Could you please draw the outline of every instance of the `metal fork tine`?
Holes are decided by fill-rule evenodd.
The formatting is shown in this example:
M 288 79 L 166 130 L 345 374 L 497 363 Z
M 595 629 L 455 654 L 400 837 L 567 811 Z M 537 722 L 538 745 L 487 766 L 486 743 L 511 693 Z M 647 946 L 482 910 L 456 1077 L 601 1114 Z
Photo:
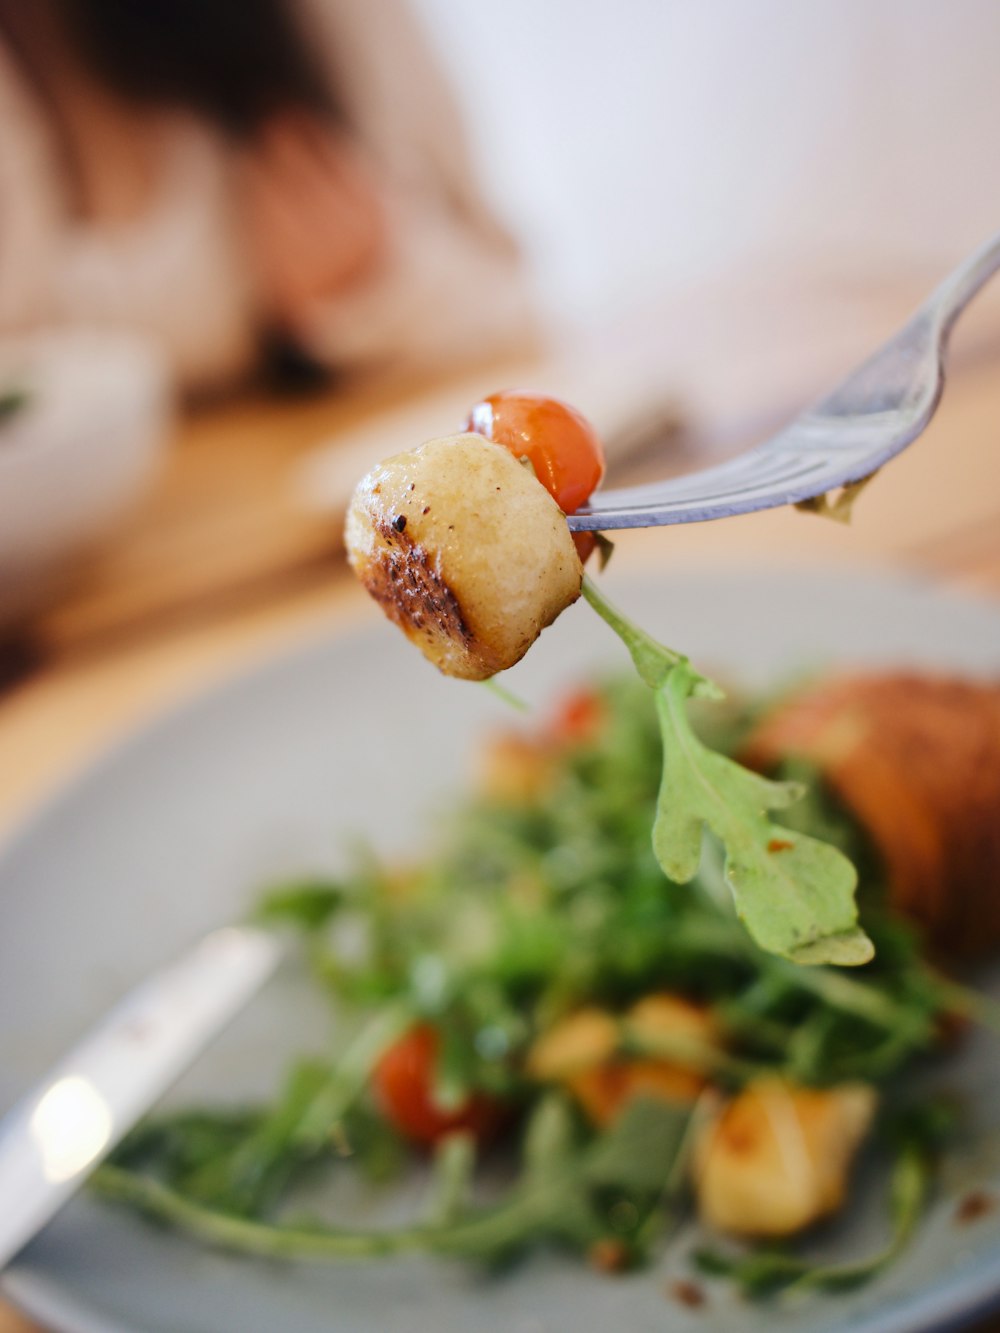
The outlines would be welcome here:
M 742 455 L 691 474 L 645 485 L 595 493 L 590 503 L 567 519 L 572 530 L 609 529 L 700 521 L 791 503 L 814 497 L 864 477 L 887 462 L 921 434 L 936 410 L 944 382 L 943 362 L 950 330 L 964 308 L 1000 266 L 1000 238 L 997 234 L 947 278 L 900 331 L 835 390 L 773 438 Z

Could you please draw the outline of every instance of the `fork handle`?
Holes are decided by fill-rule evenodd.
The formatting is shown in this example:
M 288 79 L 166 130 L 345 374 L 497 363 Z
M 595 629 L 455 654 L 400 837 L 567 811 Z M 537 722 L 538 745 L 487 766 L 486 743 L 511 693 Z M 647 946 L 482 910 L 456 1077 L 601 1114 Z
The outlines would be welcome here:
M 947 340 L 955 321 L 972 299 L 1000 267 L 1000 231 L 993 236 L 940 283 L 925 303 L 918 314 L 930 316 L 935 324 L 942 344 Z

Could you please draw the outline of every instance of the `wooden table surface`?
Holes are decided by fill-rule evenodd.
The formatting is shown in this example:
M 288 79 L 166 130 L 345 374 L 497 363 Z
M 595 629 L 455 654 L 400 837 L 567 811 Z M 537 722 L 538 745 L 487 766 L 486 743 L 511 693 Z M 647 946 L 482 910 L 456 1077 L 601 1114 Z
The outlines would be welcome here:
M 79 574 L 76 584 L 14 643 L 0 649 L 0 826 L 10 824 L 100 748 L 160 707 L 260 654 L 325 625 L 372 613 L 345 575 L 337 518 L 303 512 L 292 483 L 297 462 L 321 439 L 349 443 L 373 412 L 387 408 L 387 389 L 374 386 L 297 402 L 252 397 L 196 411 L 181 420 L 167 467 L 150 498 Z M 973 593 L 1000 599 L 1000 320 L 983 316 L 957 339 L 954 371 L 942 406 L 927 435 L 872 483 L 848 528 L 786 510 L 717 523 L 629 534 L 618 542 L 617 562 L 679 566 L 737 561 L 853 568 L 902 568 Z M 426 418 L 427 392 L 403 384 L 390 392 L 395 424 Z M 27 1333 L 35 1327 L 0 1303 L 0 1333 Z M 469 377 L 435 388 L 441 402 L 467 402 Z M 517 378 L 511 365 L 483 370 L 479 383 L 490 386 Z M 403 438 L 387 444 L 386 453 L 410 443 Z

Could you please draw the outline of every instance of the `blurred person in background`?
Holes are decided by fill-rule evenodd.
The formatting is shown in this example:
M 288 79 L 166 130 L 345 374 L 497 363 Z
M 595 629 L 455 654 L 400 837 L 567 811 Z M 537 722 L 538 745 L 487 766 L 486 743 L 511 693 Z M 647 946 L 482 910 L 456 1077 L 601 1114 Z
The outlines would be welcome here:
M 145 332 L 165 349 L 182 387 L 204 390 L 235 382 L 265 357 L 286 368 L 429 369 L 522 343 L 532 327 L 527 287 L 515 244 L 482 202 L 452 97 L 402 0 L 0 0 L 0 334 L 68 324 L 96 324 Z

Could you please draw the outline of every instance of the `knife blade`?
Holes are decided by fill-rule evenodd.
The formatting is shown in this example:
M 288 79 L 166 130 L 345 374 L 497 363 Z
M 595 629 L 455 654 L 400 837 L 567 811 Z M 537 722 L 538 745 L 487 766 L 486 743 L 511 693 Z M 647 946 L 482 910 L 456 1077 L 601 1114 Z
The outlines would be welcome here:
M 239 925 L 220 928 L 203 937 L 193 948 L 137 985 L 0 1120 L 0 1270 L 53 1217 L 129 1130 L 272 975 L 286 948 L 282 938 L 258 927 Z

